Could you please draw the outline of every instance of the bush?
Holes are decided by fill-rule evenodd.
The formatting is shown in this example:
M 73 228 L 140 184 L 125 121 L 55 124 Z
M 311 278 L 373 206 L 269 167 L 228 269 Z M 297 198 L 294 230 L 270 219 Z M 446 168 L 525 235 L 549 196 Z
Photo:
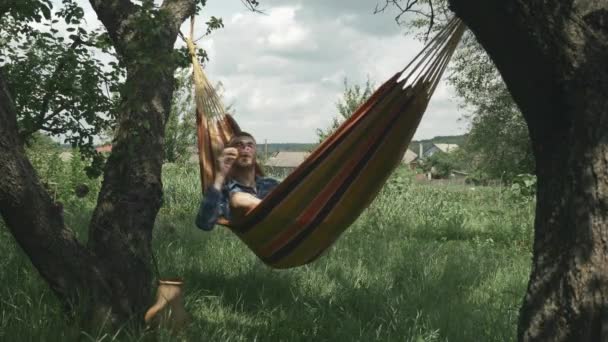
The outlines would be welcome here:
M 462 155 L 461 155 L 458 150 L 450 153 L 438 152 L 436 153 L 426 159 L 423 165 L 425 172 L 432 172 L 435 177 L 442 178 L 448 178 L 453 171 L 460 170 L 464 170 L 463 163 L 464 165 Z
M 55 145 L 48 145 L 34 144 L 27 149 L 28 156 L 42 183 L 45 187 L 54 201 L 63 203 L 64 207 L 75 208 L 91 207 L 95 203 L 101 184 L 100 179 L 92 179 L 87 176 L 85 169 L 88 165 L 87 161 L 82 156 L 78 150 L 63 150 Z M 71 156 L 66 162 L 61 158 L 62 152 L 69 152 Z
M 520 174 L 514 177 L 513 182 L 510 188 L 512 192 L 525 196 L 535 196 L 536 192 L 537 184 L 537 179 L 535 175 L 529 174 Z

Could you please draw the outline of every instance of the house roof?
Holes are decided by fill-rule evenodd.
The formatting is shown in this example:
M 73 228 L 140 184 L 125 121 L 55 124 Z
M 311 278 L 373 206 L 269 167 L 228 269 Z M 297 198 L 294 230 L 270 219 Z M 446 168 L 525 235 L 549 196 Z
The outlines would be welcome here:
M 96 151 L 100 153 L 112 152 L 112 145 L 110 144 L 106 144 L 108 145 L 99 146 L 95 148 Z
M 418 158 L 418 155 L 414 152 L 409 149 L 407 149 L 402 159 L 402 162 L 408 164 L 414 161 Z
M 277 154 L 269 158 L 268 159 L 265 164 L 266 166 L 275 167 L 296 167 L 300 165 L 308 156 L 311 152 L 303 152 L 283 151 L 279 151 Z
M 449 144 L 435 143 L 434 146 L 435 146 L 440 150 L 443 152 L 447 153 L 452 152 L 460 147 L 456 144 Z

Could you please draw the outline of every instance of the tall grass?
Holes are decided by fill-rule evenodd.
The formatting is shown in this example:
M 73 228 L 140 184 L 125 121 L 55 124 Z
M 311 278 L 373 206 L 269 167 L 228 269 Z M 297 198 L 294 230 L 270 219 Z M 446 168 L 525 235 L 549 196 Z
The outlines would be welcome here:
M 198 169 L 194 166 L 166 165 L 164 171 L 164 204 L 158 216 L 153 242 L 161 275 L 185 277 L 186 307 L 194 319 L 187 329 L 175 337 L 165 331 L 123 334 L 119 339 L 99 332 L 81 332 L 64 319 L 57 302 L 4 228 L 0 235 L 0 250 L 6 258 L 0 260 L 0 280 L 5 284 L 0 293 L 0 339 L 30 341 L 78 339 L 87 340 L 140 340 L 150 336 L 161 341 L 310 341 L 514 341 L 518 310 L 529 272 L 533 201 L 500 188 L 439 187 L 414 183 L 406 172 L 400 171 L 392 177 L 372 204 L 321 259 L 310 265 L 290 270 L 272 270 L 265 266 L 230 232 L 220 227 L 209 233 L 196 229 L 193 222 L 201 196 Z M 85 231 L 94 199 L 84 199 L 66 218 L 68 226 Z

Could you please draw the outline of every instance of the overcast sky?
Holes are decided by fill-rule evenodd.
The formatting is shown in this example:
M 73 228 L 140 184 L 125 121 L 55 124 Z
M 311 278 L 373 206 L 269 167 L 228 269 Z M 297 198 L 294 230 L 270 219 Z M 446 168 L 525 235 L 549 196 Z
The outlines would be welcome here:
M 410 37 L 394 22 L 394 13 L 372 14 L 378 0 L 260 0 L 264 14 L 251 13 L 239 0 L 208 0 L 202 14 L 196 19 L 195 38 L 201 36 L 206 30 L 204 23 L 212 15 L 223 18 L 225 27 L 200 40 L 198 44 L 206 49 L 211 59 L 205 71 L 213 83 L 220 81 L 224 84 L 226 104 L 232 103 L 236 110 L 236 118 L 242 128 L 256 136 L 258 141 L 279 142 L 317 142 L 316 129 L 327 127 L 336 113 L 335 105 L 344 90 L 344 77 L 348 78 L 349 83 L 364 84 L 367 77 L 377 85 L 404 67 L 423 45 Z M 437 90 L 414 138 L 423 139 L 441 135 L 463 134 L 467 125 L 458 119 L 462 117 L 452 90 L 443 83 Z M 96 17 L 87 1 L 81 1 L 89 19 Z M 182 32 L 189 33 L 189 23 L 185 23 Z

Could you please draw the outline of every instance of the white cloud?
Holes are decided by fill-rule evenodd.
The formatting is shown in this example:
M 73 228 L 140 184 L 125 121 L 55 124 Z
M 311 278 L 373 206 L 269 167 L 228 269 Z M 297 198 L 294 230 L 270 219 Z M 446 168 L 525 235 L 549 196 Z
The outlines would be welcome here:
M 350 83 L 364 83 L 368 76 L 377 86 L 405 66 L 421 49 L 422 44 L 403 34 L 402 29 L 394 23 L 394 13 L 373 14 L 375 3 L 367 0 L 266 0 L 262 4 L 265 15 L 251 13 L 238 1 L 210 1 L 196 21 L 195 37 L 200 37 L 206 30 L 204 23 L 212 15 L 224 18 L 225 27 L 200 40 L 198 44 L 206 49 L 210 58 L 206 71 L 212 83 L 221 81 L 225 88 L 225 103 L 234 105 L 237 112 L 236 117 L 241 127 L 255 135 L 259 141 L 280 142 L 316 142 L 316 128 L 325 128 L 336 114 L 335 105 L 343 91 L 343 81 L 346 76 Z M 453 92 L 441 82 L 415 135 L 416 139 L 463 133 L 466 127 L 460 122 L 456 102 L 451 100 Z M 87 0 L 81 2 L 88 22 L 92 25 L 100 25 Z M 181 31 L 189 33 L 189 23 L 185 23 Z M 177 45 L 183 44 L 178 38 Z
M 311 30 L 303 26 L 295 20 L 295 13 L 302 7 L 299 6 L 295 7 L 278 7 L 270 9 L 268 15 L 260 18 L 259 23 L 261 27 L 267 31 L 264 37 L 256 41 L 261 43 L 266 47 L 275 50 L 284 50 L 296 48 L 303 46 L 312 47 L 313 51 L 316 47 L 314 41 L 310 35 Z
M 228 103 L 234 103 L 237 111 L 237 119 L 243 128 L 251 132 L 261 140 L 267 139 L 271 142 L 316 142 L 316 128 L 325 128 L 336 114 L 335 104 L 343 91 L 343 81 L 346 76 L 350 84 L 357 83 L 362 84 L 369 77 L 377 86 L 404 67 L 422 48 L 421 43 L 403 35 L 390 15 L 373 15 L 373 4 L 357 1 L 353 7 L 344 2 L 334 4 L 324 1 L 292 1 L 265 1 L 265 16 L 248 12 L 243 8 L 231 17 L 224 29 L 213 33 L 212 44 L 202 43 L 210 50 L 211 60 L 207 69 L 210 79 L 223 81 L 227 89 L 226 98 Z M 464 126 L 459 121 L 456 103 L 450 100 L 452 93 L 442 82 L 433 98 L 415 137 L 420 138 L 464 133 Z M 207 13 L 214 13 L 211 2 Z

